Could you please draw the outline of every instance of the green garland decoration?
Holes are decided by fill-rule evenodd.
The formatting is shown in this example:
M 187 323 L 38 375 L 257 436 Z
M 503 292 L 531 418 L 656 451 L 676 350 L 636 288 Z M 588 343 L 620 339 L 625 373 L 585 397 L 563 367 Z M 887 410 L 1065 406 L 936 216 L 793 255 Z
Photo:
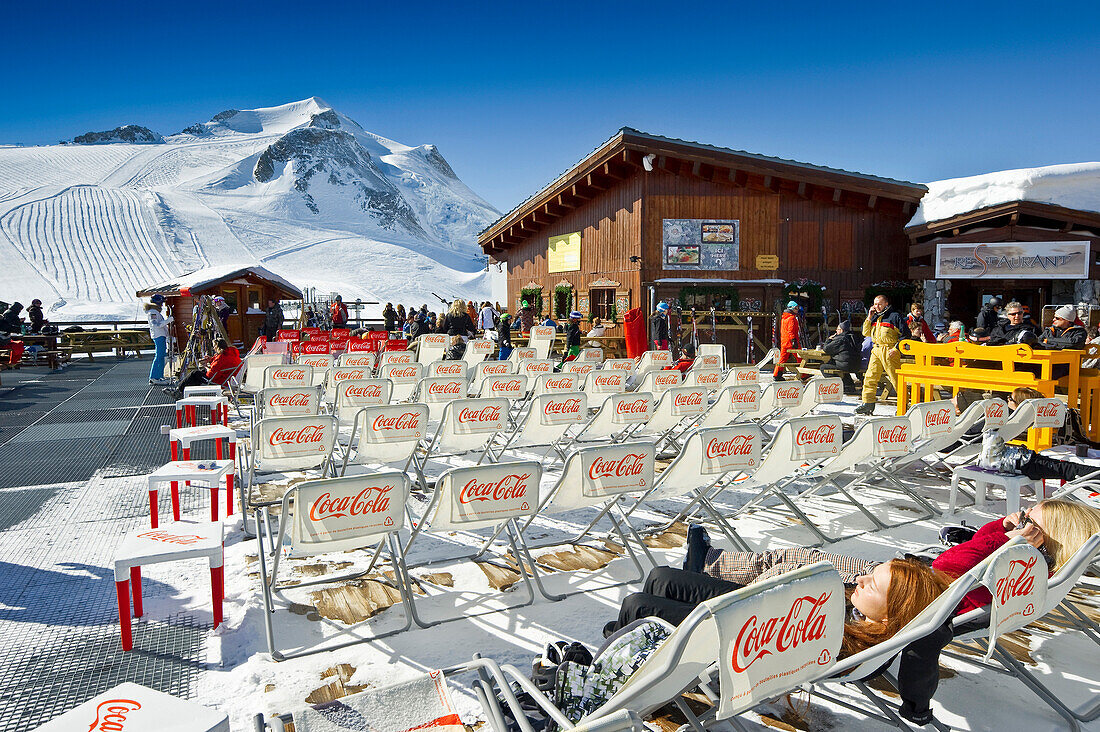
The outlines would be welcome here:
M 556 317 L 560 319 L 567 318 L 572 309 L 574 289 L 571 285 L 559 285 L 554 288 L 554 304 L 553 311 Z
M 906 313 L 916 290 L 916 285 L 910 281 L 898 280 L 888 280 L 876 283 L 865 289 L 864 304 L 869 308 L 877 295 L 884 295 L 889 299 L 891 307 L 901 312 Z
M 520 290 L 520 301 L 526 301 L 535 308 L 536 317 L 541 317 L 542 313 L 542 288 L 524 288 Z
M 731 310 L 736 310 L 739 302 L 739 292 L 736 287 L 727 285 L 719 285 L 717 286 L 689 286 L 681 288 L 679 292 L 679 301 L 682 309 L 690 311 L 690 307 L 688 303 L 688 297 L 692 295 L 705 297 L 711 300 L 716 296 L 722 300 L 729 299 L 731 303 Z
M 822 304 L 826 287 L 823 283 L 807 278 L 800 278 L 784 284 L 781 307 L 785 307 L 787 301 L 797 300 L 806 307 L 807 312 L 818 312 Z

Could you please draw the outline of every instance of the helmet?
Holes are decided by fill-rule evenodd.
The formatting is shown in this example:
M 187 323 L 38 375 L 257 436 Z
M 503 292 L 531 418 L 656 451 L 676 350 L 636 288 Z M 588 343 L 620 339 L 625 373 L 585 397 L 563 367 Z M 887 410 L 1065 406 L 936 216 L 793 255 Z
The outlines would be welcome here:
M 570 320 L 571 319 L 580 319 L 583 317 L 581 313 L 577 311 L 571 311 L 569 315 Z
M 999 307 L 1002 303 L 999 297 L 993 296 L 995 297 L 991 297 L 987 303 L 991 307 Z
M 163 304 L 165 301 L 164 295 L 158 293 L 151 296 L 151 303 L 158 305 Z
M 794 300 L 790 300 L 786 305 L 787 310 L 788 309 L 798 309 L 799 307 L 798 303 Z

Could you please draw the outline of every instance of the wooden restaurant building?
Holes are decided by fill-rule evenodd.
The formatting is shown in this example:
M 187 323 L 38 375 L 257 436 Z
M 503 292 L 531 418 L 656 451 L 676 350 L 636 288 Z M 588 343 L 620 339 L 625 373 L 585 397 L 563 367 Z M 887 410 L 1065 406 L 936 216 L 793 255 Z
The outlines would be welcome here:
M 572 307 L 590 319 L 595 316 L 621 323 L 625 311 L 636 306 L 650 313 L 658 301 L 679 299 L 685 308 L 770 312 L 784 295 L 784 284 L 803 277 L 821 283 L 833 308 L 845 301 L 863 301 L 866 288 L 880 281 L 906 279 L 908 245 L 904 227 L 927 189 L 922 185 L 622 129 L 580 162 L 483 231 L 478 238 L 483 252 L 507 267 L 508 306 L 515 309 L 524 298 L 556 316 Z

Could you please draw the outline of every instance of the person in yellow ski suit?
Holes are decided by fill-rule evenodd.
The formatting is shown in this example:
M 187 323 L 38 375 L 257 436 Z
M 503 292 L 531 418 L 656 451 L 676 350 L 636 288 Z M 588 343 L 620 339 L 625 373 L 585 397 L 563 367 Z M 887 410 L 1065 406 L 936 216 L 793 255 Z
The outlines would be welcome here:
M 871 337 L 873 345 L 868 366 L 863 380 L 862 403 L 856 410 L 856 414 L 867 415 L 873 414 L 877 396 L 878 385 L 884 373 L 897 391 L 896 371 L 900 363 L 900 353 L 897 348 L 898 342 L 905 337 L 905 325 L 900 313 L 891 309 L 889 299 L 881 294 L 876 296 L 862 327 L 862 335 Z

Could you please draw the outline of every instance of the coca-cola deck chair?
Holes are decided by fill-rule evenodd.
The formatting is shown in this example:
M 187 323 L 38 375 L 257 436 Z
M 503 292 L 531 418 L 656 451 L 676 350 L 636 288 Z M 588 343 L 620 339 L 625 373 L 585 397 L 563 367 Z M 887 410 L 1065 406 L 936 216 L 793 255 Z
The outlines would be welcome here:
M 1066 415 L 1066 404 L 1057 398 L 1043 397 L 1025 400 L 1003 420 L 1003 425 L 997 427 L 999 436 L 1006 442 L 1025 438 L 1029 428 L 1059 428 L 1063 426 Z M 968 444 L 960 447 L 948 454 L 954 464 L 963 464 L 973 461 L 981 452 L 981 441 L 980 436 Z M 996 426 L 995 419 L 988 428 Z
M 464 398 L 467 384 L 464 376 L 460 377 L 441 376 L 433 377 L 426 376 L 419 381 L 410 401 L 427 404 L 429 408 L 429 418 L 432 425 L 437 424 L 441 420 L 444 407 L 451 401 Z
M 523 361 L 529 360 L 533 360 L 537 358 L 537 354 L 535 348 L 525 347 L 514 347 L 507 360 L 515 364 L 518 368 Z
M 269 417 L 254 423 L 248 444 L 250 448 L 247 479 L 241 483 L 240 501 L 243 515 L 247 518 L 247 509 L 252 506 L 253 490 L 258 474 L 281 473 L 288 471 L 320 470 L 320 477 L 325 477 L 333 466 L 332 460 L 337 430 L 336 418 L 330 415 Z
M 597 724 L 629 709 L 644 719 L 671 701 L 684 714 L 693 730 L 720 729 L 722 720 L 740 732 L 746 730 L 735 717 L 765 702 L 784 696 L 834 664 L 840 649 L 845 620 L 844 589 L 836 570 L 824 561 L 756 583 L 701 603 L 677 626 L 666 625 L 669 636 L 604 704 L 580 719 L 579 728 Z M 561 712 L 527 677 L 529 673 L 507 664 L 499 668 L 509 683 L 517 683 L 548 714 L 557 719 Z M 697 688 L 713 704 L 704 715 L 696 715 L 681 696 Z M 491 717 L 502 714 L 492 685 L 483 682 L 481 698 L 496 707 Z
M 753 420 L 763 425 L 770 422 L 775 423 L 787 418 L 787 410 L 800 408 L 805 397 L 812 405 L 812 394 L 807 391 L 804 384 L 798 381 L 781 381 L 769 383 L 765 386 L 761 395 L 762 413 L 757 415 Z
M 321 388 L 314 386 L 289 386 L 287 387 L 270 387 L 260 392 L 255 402 L 253 422 L 268 416 L 313 416 L 319 414 L 321 402 Z
M 354 367 L 363 368 L 373 375 L 375 369 L 377 364 L 377 354 L 373 352 L 366 352 L 353 351 L 342 354 L 339 358 L 338 365 L 342 367 Z
M 697 368 L 693 368 L 688 370 L 684 377 L 684 384 L 691 386 L 700 386 L 705 387 L 708 391 L 708 395 L 713 395 L 719 388 L 723 380 L 723 373 L 717 369 Z
M 495 345 L 494 341 L 484 338 L 478 338 L 468 340 L 462 359 L 466 364 L 469 370 L 472 371 L 476 365 L 487 360 L 491 356 L 495 349 Z
M 759 384 L 751 384 L 728 386 L 720 390 L 715 400 L 692 426 L 704 428 L 723 426 L 738 422 L 752 419 L 762 413 L 763 391 Z
M 385 472 L 353 477 L 330 478 L 299 483 L 289 488 L 279 501 L 263 503 L 256 515 L 256 534 L 260 536 L 260 511 L 267 522 L 270 505 L 280 505 L 279 526 L 268 575 L 266 552 L 261 541 L 258 554 L 265 610 L 264 617 L 269 654 L 277 661 L 368 642 L 408 630 L 414 622 L 423 627 L 429 627 L 417 617 L 411 586 L 398 534 L 405 524 L 405 508 L 409 495 L 408 477 L 402 472 Z M 293 582 L 294 588 L 343 582 L 369 575 L 378 564 L 383 548 L 387 548 L 393 574 L 377 577 L 380 582 L 398 588 L 406 621 L 398 628 L 363 636 L 344 628 L 330 642 L 280 651 L 275 639 L 276 599 L 282 596 L 277 580 L 280 561 L 285 553 L 287 559 L 340 552 L 342 557 L 351 550 L 375 550 L 366 569 L 348 575 Z
M 470 379 L 468 394 L 474 397 L 480 393 L 481 383 L 487 376 L 505 376 L 516 373 L 516 363 L 511 361 L 483 361 L 472 366 L 468 370 L 468 375 Z
M 713 525 L 737 548 L 743 551 L 753 550 L 712 502 L 711 495 L 720 481 L 727 478 L 749 478 L 761 466 L 766 435 L 758 424 L 748 423 L 696 429 L 689 433 L 680 452 L 657 478 L 652 488 L 641 497 L 627 512 L 628 517 L 643 504 L 689 496 L 693 500 L 670 521 L 658 527 L 655 531 L 664 531 L 697 505 L 701 507 Z
M 292 386 L 313 386 L 313 367 L 297 364 L 270 365 L 265 368 L 263 380 L 264 388 Z
M 676 386 L 663 391 L 658 398 L 650 417 L 646 422 L 635 425 L 623 438 L 630 439 L 656 437 L 657 449 L 660 453 L 666 444 L 675 447 L 671 440 L 686 423 L 693 421 L 703 414 L 706 407 L 707 395 L 705 388 L 696 386 Z
M 652 394 L 645 392 L 630 392 L 607 396 L 596 413 L 574 434 L 567 433 L 556 443 L 564 448 L 594 441 L 615 443 L 623 440 L 633 426 L 647 422 L 653 413 L 654 400 Z M 557 450 L 559 456 L 565 450 Z
M 1071 707 L 1067 700 L 1044 684 L 1034 673 L 996 642 L 996 638 L 1014 629 L 1057 613 L 1059 619 L 1100 645 L 1100 627 L 1067 596 L 1080 581 L 1086 570 L 1100 555 L 1100 532 L 1087 539 L 1073 556 L 1047 580 L 1046 563 L 1030 545 L 1021 545 L 991 566 L 984 583 L 994 596 L 993 608 L 981 608 L 955 618 L 955 641 L 975 647 L 987 633 L 992 635 L 992 654 L 1006 672 L 1016 677 L 1065 720 L 1071 729 L 1079 729 L 1079 722 L 1090 722 L 1100 718 L 1100 701 L 1094 700 L 1086 707 Z M 1018 611 L 1019 618 L 1012 617 Z
M 530 389 L 530 394 L 532 398 L 548 394 L 557 394 L 582 391 L 585 383 L 589 375 L 582 375 L 575 373 L 558 373 L 554 374 L 540 374 Z
M 434 361 L 442 360 L 447 349 L 449 337 L 445 334 L 440 333 L 438 334 L 425 334 L 418 337 L 417 342 L 417 346 L 416 361 L 426 366 Z
M 337 366 L 329 369 L 325 376 L 324 383 L 323 402 L 334 411 L 338 393 L 343 382 L 351 380 L 358 381 L 370 379 L 373 374 L 369 368 L 362 366 Z
M 534 396 L 518 419 L 514 430 L 498 435 L 495 442 L 488 445 L 484 456 L 492 462 L 498 462 L 505 451 L 539 447 L 548 447 L 557 450 L 560 458 L 564 459 L 565 455 L 557 443 L 571 427 L 582 424 L 587 416 L 587 395 L 583 392 L 551 392 Z
M 625 371 L 628 377 L 634 370 L 636 363 L 635 359 L 625 358 L 619 358 L 617 359 L 605 359 L 602 365 L 602 370 L 607 371 Z
M 335 397 L 333 405 L 333 412 L 338 422 L 337 448 L 344 449 L 344 458 L 346 463 L 347 452 L 354 437 L 356 416 L 362 408 L 389 404 L 393 384 L 387 379 L 366 379 L 345 379 L 338 382 L 335 389 Z
M 391 401 L 395 403 L 410 401 L 425 373 L 425 365 L 418 363 L 399 363 L 397 364 L 386 364 L 379 367 L 378 377 L 388 379 L 392 382 Z
M 662 370 L 658 371 L 651 371 L 644 373 L 638 383 L 637 391 L 650 392 L 656 397 L 660 396 L 665 391 L 673 387 L 680 386 L 683 380 L 681 372 L 677 370 Z
M 245 361 L 246 367 L 243 381 L 239 390 L 254 394 L 265 388 L 265 372 L 268 367 L 283 364 L 287 361 L 285 355 L 279 354 L 258 354 L 249 356 Z
M 723 389 L 732 386 L 744 386 L 759 383 L 760 369 L 756 366 L 749 365 L 745 366 L 732 366 L 726 371 L 723 379 L 720 383 L 718 388 Z
M 382 466 L 398 465 L 407 467 L 414 452 L 428 432 L 428 407 L 422 404 L 362 406 L 355 414 L 353 425 L 341 466 L 341 475 L 345 474 L 349 463 Z M 418 464 L 414 464 L 421 489 L 427 491 L 427 484 Z
M 601 364 L 605 361 L 604 348 L 592 346 L 594 347 L 582 347 L 577 358 L 578 361 L 593 362 L 597 364 Z
M 449 620 L 472 617 L 533 604 L 537 592 L 549 600 L 562 599 L 545 591 L 536 563 L 530 555 L 516 520 L 533 515 L 537 509 L 542 471 L 538 462 L 522 461 L 449 469 L 439 476 L 430 500 L 421 519 L 414 527 L 404 549 L 407 557 L 419 535 L 428 534 L 447 540 L 457 532 L 469 532 L 492 528 L 493 532 L 479 550 L 456 557 L 438 558 L 408 565 L 417 568 L 460 559 L 476 559 L 485 555 L 496 536 L 502 533 L 506 536 L 523 581 L 528 591 L 528 600 L 518 605 L 476 613 L 466 612 Z
M 468 367 L 464 360 L 439 360 L 428 364 L 426 370 L 426 376 L 432 377 L 439 376 L 461 377 L 463 379 L 468 381 Z
M 588 404 L 590 409 L 598 409 L 610 395 L 623 393 L 627 391 L 626 384 L 628 372 L 620 369 L 605 369 L 591 371 L 585 378 L 583 390 L 588 397 Z
M 302 353 L 295 357 L 295 363 L 312 367 L 315 374 L 320 373 L 321 377 L 331 368 L 335 365 L 333 354 L 312 354 Z
M 723 344 L 711 343 L 713 344 L 699 344 L 696 351 L 696 361 L 691 368 L 693 368 L 698 365 L 708 369 L 713 368 L 724 372 L 727 367 L 725 348 Z M 711 358 L 718 359 L 711 362 Z
M 492 441 L 497 434 L 505 430 L 508 424 L 510 403 L 507 398 L 488 398 L 459 399 L 445 403 L 441 418 L 433 434 L 422 443 L 422 449 L 415 451 L 409 460 L 418 463 L 422 472 L 430 460 L 439 460 L 466 455 L 472 452 L 480 452 L 479 458 L 484 457 Z
M 589 508 L 599 509 L 597 517 L 579 535 L 565 541 L 552 539 L 538 545 L 527 546 L 536 549 L 565 544 L 577 545 L 587 537 L 600 519 L 605 516 L 609 519 L 613 532 L 622 544 L 638 572 L 638 577 L 610 586 L 633 584 L 643 581 L 647 572 L 630 540 L 644 553 L 652 566 L 657 566 L 657 562 L 623 511 L 620 502 L 627 495 L 638 495 L 648 491 L 654 482 L 655 445 L 649 441 L 622 445 L 585 447 L 572 452 L 566 460 L 561 477 L 543 497 L 537 511 L 522 528 L 526 531 L 537 516 Z
M 780 424 L 758 469 L 746 480 L 735 484 L 731 478 L 718 486 L 718 491 L 728 488 L 735 488 L 740 491 L 757 490 L 756 495 L 734 512 L 732 518 L 750 510 L 762 508 L 765 500 L 774 497 L 784 504 L 823 544 L 840 540 L 829 537 L 802 510 L 796 499 L 785 492 L 784 488 L 815 470 L 827 460 L 839 454 L 842 448 L 842 426 L 838 416 L 829 415 L 793 418 L 786 420 Z
M 551 326 L 544 326 L 536 325 L 531 328 L 528 343 L 528 347 L 535 350 L 535 359 L 540 360 L 548 359 L 556 337 L 556 329 Z

